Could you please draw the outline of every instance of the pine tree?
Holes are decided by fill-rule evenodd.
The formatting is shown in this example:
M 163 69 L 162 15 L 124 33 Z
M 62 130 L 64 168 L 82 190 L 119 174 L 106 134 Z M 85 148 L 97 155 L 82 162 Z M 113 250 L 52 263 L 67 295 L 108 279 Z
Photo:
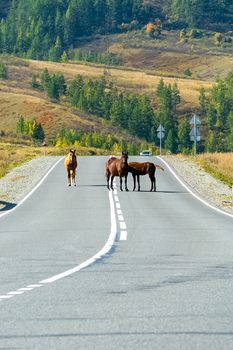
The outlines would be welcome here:
M 179 122 L 178 129 L 178 150 L 183 153 L 186 153 L 190 148 L 191 150 L 191 143 L 189 134 L 190 132 L 190 124 L 188 119 L 186 118 Z
M 7 79 L 8 73 L 8 71 L 6 65 L 2 63 L 0 63 L 0 80 L 3 79 Z
M 45 136 L 45 134 L 42 126 L 40 122 L 39 124 L 36 123 L 33 129 L 32 136 L 32 138 L 38 140 L 42 142 L 44 140 Z
M 19 121 L 18 119 L 16 129 L 17 133 L 24 134 L 25 132 L 25 121 L 23 117 L 24 116 L 20 116 Z

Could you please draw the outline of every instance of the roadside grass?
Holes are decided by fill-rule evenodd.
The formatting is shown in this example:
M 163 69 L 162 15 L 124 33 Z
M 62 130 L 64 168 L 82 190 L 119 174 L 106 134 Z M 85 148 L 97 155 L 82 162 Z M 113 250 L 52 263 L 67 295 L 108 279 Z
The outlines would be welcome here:
M 30 145 L 15 144 L 7 143 L 0 143 L 0 178 L 4 177 L 8 173 L 14 168 L 23 164 L 32 159 L 36 157 L 43 156 L 64 156 L 69 152 L 70 147 L 38 147 Z M 109 151 L 101 149 L 89 148 L 79 146 L 75 147 L 77 156 L 96 155 L 108 155 Z
M 201 154 L 194 158 L 193 156 L 193 160 L 195 161 L 207 172 L 216 178 L 220 180 L 226 184 L 231 187 L 233 186 L 233 152 L 230 153 L 207 153 Z

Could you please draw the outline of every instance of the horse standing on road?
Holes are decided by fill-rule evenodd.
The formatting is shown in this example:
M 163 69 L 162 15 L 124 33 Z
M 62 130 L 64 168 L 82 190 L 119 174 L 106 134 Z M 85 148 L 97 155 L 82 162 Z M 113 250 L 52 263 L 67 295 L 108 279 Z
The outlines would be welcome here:
M 138 190 L 139 192 L 140 190 L 140 175 L 144 175 L 148 174 L 151 181 L 151 187 L 150 191 L 156 191 L 156 181 L 155 174 L 156 168 L 160 169 L 164 171 L 164 169 L 160 166 L 150 162 L 142 162 L 144 163 L 136 162 L 129 162 L 128 165 L 128 172 L 131 172 L 133 177 L 134 184 L 133 191 L 135 190 L 136 186 L 136 178 L 137 176 Z
M 128 152 L 126 153 L 122 152 L 122 155 L 120 159 L 119 159 L 114 156 L 112 156 L 107 160 L 106 165 L 106 169 L 107 187 L 110 191 L 111 188 L 113 191 L 113 181 L 115 176 L 121 177 L 120 178 L 120 189 L 122 192 L 122 179 L 124 176 L 125 180 L 125 190 L 128 191 L 127 185 L 128 167 L 128 162 L 127 164 L 128 158 Z M 109 184 L 109 179 L 110 181 L 110 187 Z
M 77 151 L 73 150 L 70 149 L 70 150 L 65 159 L 65 167 L 67 171 L 68 179 L 68 186 L 71 186 L 72 184 L 73 183 L 75 187 L 76 186 L 76 182 L 75 178 L 76 176 L 77 160 L 75 152 Z

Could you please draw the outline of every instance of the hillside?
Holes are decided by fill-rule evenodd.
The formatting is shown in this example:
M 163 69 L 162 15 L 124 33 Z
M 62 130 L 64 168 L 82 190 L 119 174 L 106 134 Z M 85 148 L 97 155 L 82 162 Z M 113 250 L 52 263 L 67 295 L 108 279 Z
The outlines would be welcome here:
M 133 68 L 147 72 L 151 74 L 165 77 L 167 76 L 177 78 L 187 78 L 184 73 L 188 69 L 192 72 L 191 78 L 209 81 L 215 81 L 218 77 L 223 78 L 232 70 L 233 64 L 233 45 L 229 43 L 228 45 L 214 45 L 214 32 L 203 32 L 203 37 L 199 38 L 192 38 L 188 36 L 189 32 L 187 32 L 187 37 L 185 42 L 180 40 L 180 31 L 170 31 L 162 30 L 161 36 L 157 38 L 151 38 L 146 34 L 145 29 L 117 35 L 97 36 L 93 38 L 84 38 L 76 41 L 76 48 L 84 52 L 111 52 L 121 57 L 124 66 L 129 69 Z
M 45 128 L 46 134 L 50 137 L 54 137 L 61 128 L 69 128 L 81 129 L 86 131 L 95 130 L 102 130 L 103 126 L 100 118 L 91 117 L 86 114 L 72 110 L 64 103 L 56 103 L 49 100 L 44 93 L 31 89 L 31 83 L 33 74 L 40 75 L 46 67 L 50 73 L 63 73 L 68 83 L 77 75 L 80 74 L 85 77 L 99 77 L 103 75 L 104 71 L 104 67 L 78 64 L 67 64 L 39 61 L 18 59 L 16 58 L 2 57 L 2 61 L 7 63 L 9 78 L 4 81 L 0 81 L 0 102 L 1 106 L 0 117 L 0 129 L 7 130 L 15 130 L 16 121 L 20 115 L 31 118 L 33 117 L 38 118 Z M 135 70 L 117 69 L 112 68 L 108 70 L 108 78 L 121 89 L 138 93 L 145 93 L 153 97 L 160 78 L 161 77 L 149 73 Z M 203 87 L 208 90 L 212 85 L 209 81 L 164 77 L 164 80 L 168 83 L 177 82 L 182 98 L 182 102 L 180 108 L 181 112 L 190 111 L 198 106 L 199 88 Z M 112 132 L 112 128 L 105 126 L 105 132 Z

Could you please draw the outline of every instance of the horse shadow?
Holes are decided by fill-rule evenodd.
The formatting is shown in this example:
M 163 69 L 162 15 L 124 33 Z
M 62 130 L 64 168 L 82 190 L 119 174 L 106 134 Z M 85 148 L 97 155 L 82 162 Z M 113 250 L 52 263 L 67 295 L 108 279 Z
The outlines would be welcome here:
M 14 203 L 8 202 L 0 200 L 0 212 L 5 211 L 7 211 L 12 209 L 18 204 Z

